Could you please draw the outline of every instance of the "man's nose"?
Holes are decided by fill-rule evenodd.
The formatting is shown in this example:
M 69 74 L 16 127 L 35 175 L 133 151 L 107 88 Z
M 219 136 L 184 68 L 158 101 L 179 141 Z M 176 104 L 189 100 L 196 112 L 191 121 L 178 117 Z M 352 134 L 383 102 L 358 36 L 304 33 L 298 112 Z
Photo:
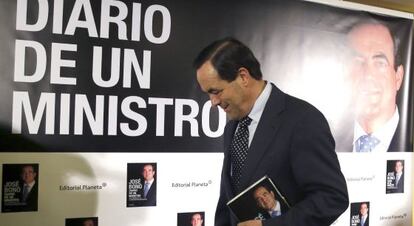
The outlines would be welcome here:
M 210 100 L 212 104 L 212 106 L 218 106 L 220 103 L 220 99 L 216 96 L 218 95 L 211 94 L 210 96 Z
M 378 70 L 374 63 L 370 62 L 369 63 L 365 63 L 363 69 L 364 78 L 367 79 L 371 79 L 375 78 L 376 74 L 377 74 L 377 70 Z

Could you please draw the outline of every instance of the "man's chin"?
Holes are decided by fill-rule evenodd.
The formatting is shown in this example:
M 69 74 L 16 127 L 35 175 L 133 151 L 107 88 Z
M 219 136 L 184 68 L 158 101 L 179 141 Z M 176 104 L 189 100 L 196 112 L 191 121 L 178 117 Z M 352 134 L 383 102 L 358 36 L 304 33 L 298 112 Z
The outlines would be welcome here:
M 358 95 L 356 98 L 358 101 L 358 105 L 367 106 L 376 106 L 380 104 L 382 100 L 383 97 L 382 96 L 380 93 L 376 92 L 377 93 L 372 93 L 366 94 L 368 93 Z
M 230 113 L 231 112 L 226 112 L 227 118 L 231 120 L 240 120 L 240 118 L 235 115 Z
M 379 115 L 380 111 L 374 107 L 372 108 L 366 107 L 368 108 L 362 109 L 361 108 L 358 112 L 357 110 L 357 118 L 365 120 L 371 120 Z

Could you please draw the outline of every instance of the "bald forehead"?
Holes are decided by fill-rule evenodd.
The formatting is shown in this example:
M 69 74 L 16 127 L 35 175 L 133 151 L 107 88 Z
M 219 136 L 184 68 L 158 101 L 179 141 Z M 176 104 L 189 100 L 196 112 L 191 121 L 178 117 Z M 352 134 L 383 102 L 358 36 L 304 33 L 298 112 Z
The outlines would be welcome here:
M 218 73 L 210 61 L 206 61 L 197 71 L 197 77 L 202 77 L 203 79 L 216 78 L 218 75 Z
M 148 165 L 144 165 L 143 169 L 146 170 L 153 170 L 153 166 L 150 164 L 146 164 Z
M 29 170 L 34 172 L 34 170 L 33 166 L 32 166 L 28 165 L 30 166 L 25 166 L 23 167 L 23 171 L 25 171 Z
M 219 87 L 221 83 L 227 83 L 226 81 L 221 79 L 218 73 L 210 61 L 208 61 L 202 65 L 197 71 L 197 79 L 201 88 L 204 92 L 210 93 L 214 91 L 217 87 Z
M 392 44 L 393 46 L 393 40 L 390 32 L 388 28 L 385 26 L 381 24 L 362 24 L 355 27 L 350 31 L 348 35 L 351 39 L 366 38 L 368 37 L 371 41 L 376 41 L 374 40 L 380 39 L 387 42 Z
M 264 193 L 267 192 L 269 193 L 268 189 L 265 189 L 267 188 L 260 186 L 262 187 L 259 187 L 255 190 L 254 195 L 256 196 Z
M 195 214 L 191 217 L 194 219 L 201 218 L 201 215 L 197 213 L 198 214 Z

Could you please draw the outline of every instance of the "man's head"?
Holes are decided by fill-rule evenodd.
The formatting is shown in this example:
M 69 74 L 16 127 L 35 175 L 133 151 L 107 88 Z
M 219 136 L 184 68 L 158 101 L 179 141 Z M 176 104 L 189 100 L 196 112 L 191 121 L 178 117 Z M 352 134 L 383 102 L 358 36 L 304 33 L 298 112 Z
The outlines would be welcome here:
M 403 162 L 399 160 L 395 162 L 395 172 L 400 173 L 402 173 L 403 169 Z
M 142 174 L 144 178 L 145 181 L 149 181 L 153 179 L 155 174 L 155 169 L 154 171 L 153 165 L 149 164 L 147 164 L 143 166 Z
M 254 199 L 255 199 L 258 206 L 263 209 L 268 211 L 273 210 L 276 206 L 276 201 L 274 193 L 269 189 L 264 186 L 260 186 L 256 188 L 253 195 L 254 195 Z
M 212 43 L 201 51 L 195 60 L 193 65 L 197 71 L 197 79 L 201 89 L 209 95 L 211 102 L 213 106 L 220 106 L 226 112 L 230 119 L 238 120 L 248 115 L 257 97 L 260 93 L 264 85 L 259 63 L 249 48 L 239 41 L 232 38 L 226 38 Z
M 191 225 L 194 226 L 202 226 L 203 222 L 203 219 L 201 214 L 200 213 L 196 213 L 192 215 L 191 220 Z
M 25 184 L 29 184 L 35 181 L 37 174 L 34 169 L 33 166 L 29 165 L 27 165 L 22 168 L 22 170 L 21 177 Z
M 390 119 L 395 112 L 397 92 L 401 86 L 404 72 L 403 65 L 396 61 L 398 54 L 397 52 L 398 44 L 387 27 L 381 23 L 372 21 L 373 22 L 361 23 L 353 27 L 348 34 L 348 39 L 352 52 L 350 75 L 352 87 L 352 99 L 355 103 L 356 117 L 358 121 L 367 133 L 370 133 Z
M 367 215 L 368 213 L 369 207 L 368 209 L 368 204 L 366 203 L 362 203 L 360 206 L 360 215 L 363 216 Z
M 83 222 L 83 226 L 95 226 L 94 221 L 92 219 L 88 219 L 84 221 Z

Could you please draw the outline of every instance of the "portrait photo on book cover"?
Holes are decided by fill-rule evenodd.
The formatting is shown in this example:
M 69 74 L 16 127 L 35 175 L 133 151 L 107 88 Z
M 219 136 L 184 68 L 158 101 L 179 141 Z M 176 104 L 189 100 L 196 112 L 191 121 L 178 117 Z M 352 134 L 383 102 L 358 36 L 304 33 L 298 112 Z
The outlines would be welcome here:
M 39 175 L 39 164 L 31 163 L 26 164 L 3 164 L 2 185 L 2 212 L 19 212 L 38 211 L 38 197 Z
M 157 182 L 156 175 L 156 163 L 128 163 L 127 166 L 127 207 L 153 206 L 156 206 Z
M 250 186 L 234 198 L 227 203 L 232 211 L 240 221 L 252 220 L 254 219 L 263 220 L 280 216 L 288 211 L 289 205 L 287 201 L 282 194 L 269 177 L 265 176 L 259 180 L 255 183 Z
M 388 160 L 387 162 L 386 189 L 386 194 L 395 193 L 404 193 L 404 160 Z
M 359 202 L 357 203 L 351 203 L 351 207 L 350 212 L 351 213 L 350 220 L 350 226 L 369 226 L 369 202 Z
M 177 216 L 177 226 L 204 226 L 205 224 L 204 219 L 205 213 L 203 212 L 186 212 L 184 213 L 178 213 Z
M 98 226 L 98 217 L 86 217 L 81 218 L 67 218 L 65 221 L 65 226 Z

